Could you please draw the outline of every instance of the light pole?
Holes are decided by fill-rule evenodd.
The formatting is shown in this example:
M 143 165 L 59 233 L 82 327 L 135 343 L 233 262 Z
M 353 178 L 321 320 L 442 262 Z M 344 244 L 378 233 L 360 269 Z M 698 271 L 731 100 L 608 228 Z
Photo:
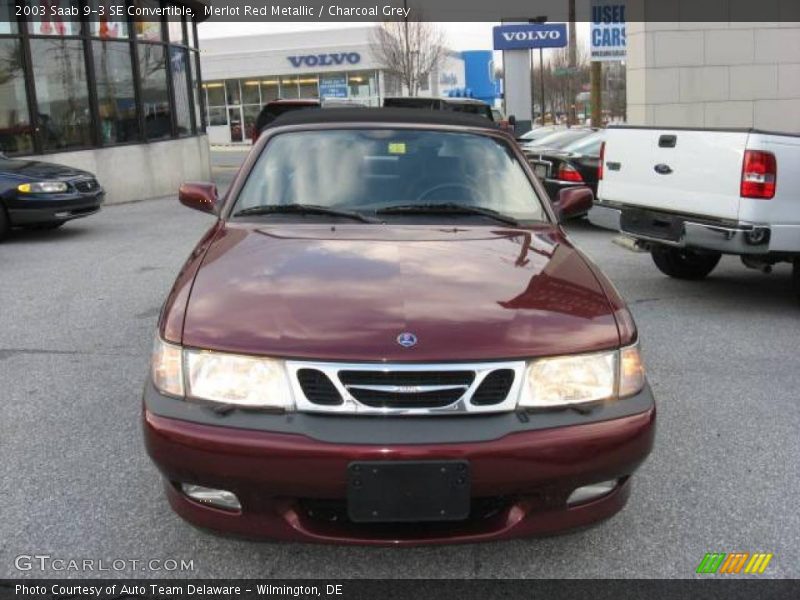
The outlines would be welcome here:
M 544 126 L 545 114 L 545 92 L 544 77 L 543 54 L 543 48 L 539 47 L 540 61 L 540 107 L 542 126 Z M 543 24 L 547 22 L 547 16 L 538 16 L 528 21 L 531 23 Z

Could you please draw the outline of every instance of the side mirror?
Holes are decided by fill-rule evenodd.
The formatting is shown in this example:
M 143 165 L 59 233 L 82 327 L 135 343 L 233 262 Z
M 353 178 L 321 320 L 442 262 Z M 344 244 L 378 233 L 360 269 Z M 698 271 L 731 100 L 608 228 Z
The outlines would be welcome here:
M 216 214 L 217 210 L 218 195 L 216 185 L 212 183 L 202 182 L 186 182 L 181 185 L 179 189 L 179 200 L 181 204 L 188 207 L 205 213 Z
M 507 119 L 508 122 L 511 127 L 514 127 L 516 124 L 516 119 L 515 115 L 509 115 Z
M 585 186 L 564 188 L 560 191 L 555 204 L 555 208 L 560 220 L 578 216 L 585 214 L 592 208 L 594 197 L 592 190 Z

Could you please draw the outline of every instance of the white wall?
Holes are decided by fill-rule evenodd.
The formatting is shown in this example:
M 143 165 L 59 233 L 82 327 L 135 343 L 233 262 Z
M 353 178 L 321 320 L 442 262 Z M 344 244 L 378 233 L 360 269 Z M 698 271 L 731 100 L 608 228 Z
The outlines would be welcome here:
M 800 133 L 800 22 L 766 22 L 762 23 L 728 22 L 650 22 L 629 22 L 627 30 L 628 55 L 627 72 L 628 123 L 661 126 L 714 127 L 748 127 Z
M 172 195 L 177 196 L 178 188 L 183 181 L 210 181 L 210 160 L 208 140 L 204 135 L 188 138 L 158 142 L 35 156 L 30 158 L 71 166 L 92 172 L 106 191 L 105 203 L 110 204 Z

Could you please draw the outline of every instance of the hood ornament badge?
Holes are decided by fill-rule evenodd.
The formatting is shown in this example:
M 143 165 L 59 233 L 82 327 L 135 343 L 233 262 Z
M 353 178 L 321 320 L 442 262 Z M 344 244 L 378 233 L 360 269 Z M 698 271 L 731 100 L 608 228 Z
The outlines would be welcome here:
M 397 343 L 405 348 L 410 348 L 417 344 L 418 339 L 417 336 L 412 333 L 408 332 L 404 332 L 399 334 L 396 339 Z

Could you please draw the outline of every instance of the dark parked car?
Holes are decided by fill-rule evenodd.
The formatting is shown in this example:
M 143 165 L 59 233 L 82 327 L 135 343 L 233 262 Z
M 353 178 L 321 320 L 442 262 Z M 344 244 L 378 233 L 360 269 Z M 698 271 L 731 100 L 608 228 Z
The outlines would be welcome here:
M 571 142 L 559 149 L 539 147 L 527 148 L 526 153 L 536 174 L 543 182 L 551 198 L 556 198 L 561 190 L 569 187 L 580 186 L 588 186 L 596 196 L 598 184 L 598 170 L 600 159 L 600 151 L 604 133 L 599 131 L 587 135 Z
M 68 221 L 98 212 L 104 199 L 104 190 L 91 173 L 58 164 L 22 159 L 11 159 L 0 153 L 0 241 L 6 236 L 12 227 L 51 229 L 59 227 Z
M 455 97 L 451 98 L 425 97 L 388 97 L 383 99 L 383 106 L 386 108 L 408 108 L 436 110 L 440 110 L 470 114 L 478 115 L 484 117 L 493 122 L 494 122 L 494 116 L 490 105 L 483 101 L 476 99 Z
M 282 114 L 298 110 L 319 108 L 321 103 L 319 99 L 278 99 L 265 104 L 258 115 L 254 126 L 251 131 L 251 139 L 254 144 L 265 127 L 266 127 Z
M 161 313 L 144 397 L 143 424 L 147 450 L 163 475 L 170 504 L 184 518 L 200 526 L 253 537 L 327 543 L 402 544 L 485 541 L 556 532 L 606 519 L 622 508 L 631 490 L 631 475 L 652 450 L 656 407 L 644 374 L 634 321 L 612 285 L 563 232 L 558 215 L 585 209 L 592 193 L 585 189 L 565 190 L 552 206 L 516 143 L 483 118 L 440 111 L 343 109 L 336 111 L 301 111 L 281 117 L 265 130 L 222 201 L 213 184 L 183 184 L 180 202 L 216 217 L 179 274 Z

